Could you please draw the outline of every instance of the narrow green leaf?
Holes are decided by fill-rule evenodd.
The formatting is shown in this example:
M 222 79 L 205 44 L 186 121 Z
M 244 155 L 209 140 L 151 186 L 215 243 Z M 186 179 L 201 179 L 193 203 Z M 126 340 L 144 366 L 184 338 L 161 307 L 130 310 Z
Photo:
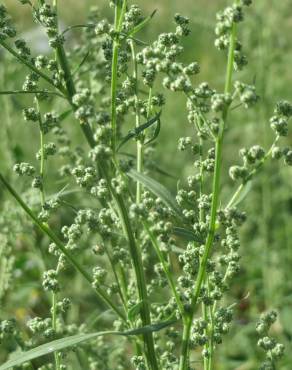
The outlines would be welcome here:
M 99 332 L 101 333 L 84 334 L 72 336 L 65 338 L 60 339 L 44 344 L 26 352 L 18 353 L 15 356 L 15 357 L 0 366 L 0 370 L 6 370 L 32 360 L 39 357 L 50 354 L 55 352 L 75 345 L 80 343 L 94 338 L 105 334 L 107 332 Z
M 174 320 L 170 320 L 155 324 L 145 326 L 140 328 L 134 329 L 129 330 L 124 332 L 119 332 L 119 335 L 128 336 L 141 335 L 146 333 L 150 333 L 159 331 L 165 328 L 178 322 L 178 320 L 176 319 Z M 1 367 L 0 370 L 2 370 Z
M 174 227 L 173 230 L 173 234 L 184 239 L 188 241 L 196 241 L 201 242 L 203 241 L 199 239 L 194 232 L 191 231 L 191 230 L 180 227 Z
M 132 307 L 131 308 L 128 312 L 128 320 L 131 322 L 139 315 L 141 308 L 143 304 L 143 302 L 141 301 L 137 303 L 137 304 Z
M 158 166 L 156 165 L 155 161 L 147 160 L 147 162 L 145 162 L 145 167 L 157 172 L 158 173 L 164 176 L 177 180 L 177 177 L 176 177 L 170 173 L 162 169 Z
M 149 23 L 154 16 L 156 14 L 157 10 L 154 10 L 151 15 L 147 17 L 140 23 L 131 30 L 128 34 L 128 36 L 132 36 L 136 34 L 137 33 Z
M 94 28 L 95 26 L 95 24 L 76 24 L 78 25 L 74 25 L 70 26 L 63 31 L 62 34 L 63 35 L 64 35 L 68 32 L 74 29 L 83 28 Z
M 157 121 L 157 126 L 156 124 L 155 130 L 152 137 L 148 140 L 145 143 L 144 141 L 144 145 L 146 145 L 154 141 L 158 136 L 160 132 L 161 124 L 161 122 L 159 118 Z
M 0 91 L 0 95 L 26 95 L 39 94 L 54 95 L 65 99 L 67 98 L 63 95 L 57 92 L 51 91 L 45 89 L 43 90 L 26 91 L 22 90 L 12 90 Z
M 123 138 L 119 145 L 117 150 L 118 150 L 126 143 L 131 139 L 133 138 L 137 138 L 142 132 L 157 122 L 159 125 L 160 127 L 160 119 L 161 111 L 154 116 L 154 117 L 138 127 L 129 131 L 127 135 Z
M 123 332 L 113 331 L 108 331 L 98 332 L 87 334 L 80 334 L 63 338 L 44 344 L 26 352 L 17 353 L 14 358 L 8 361 L 0 366 L 0 370 L 6 370 L 32 360 L 64 349 L 95 338 L 100 336 L 109 335 L 130 336 L 139 335 L 147 333 L 154 332 L 161 330 L 177 322 L 177 320 L 173 320 L 147 326 L 140 328 L 127 331 Z
M 174 175 L 160 168 L 155 162 L 156 161 L 148 160 L 146 162 L 145 160 L 144 166 L 148 169 L 155 171 L 160 174 L 167 177 L 177 180 L 179 180 Z M 136 156 L 132 154 L 124 152 L 120 152 L 117 154 L 121 155 L 134 159 L 136 159 Z
M 74 77 L 75 75 L 85 63 L 89 56 L 91 51 L 89 50 L 85 55 L 81 61 L 72 74 Z
M 186 251 L 182 248 L 172 245 L 171 248 L 171 250 L 173 253 L 180 254 L 185 252 Z
M 252 181 L 248 181 L 243 187 L 243 189 L 236 200 L 235 200 L 231 206 L 236 206 L 243 201 L 252 188 Z
M 182 214 L 177 202 L 173 196 L 168 189 L 158 182 L 150 177 L 146 175 L 140 173 L 133 169 L 131 169 L 128 173 L 129 176 L 135 180 L 140 182 L 141 183 L 153 193 L 163 201 L 165 205 L 169 207 L 175 214 L 181 218 Z
M 59 119 L 61 123 L 63 121 L 72 113 L 72 109 L 68 109 L 70 110 L 67 110 L 59 115 Z

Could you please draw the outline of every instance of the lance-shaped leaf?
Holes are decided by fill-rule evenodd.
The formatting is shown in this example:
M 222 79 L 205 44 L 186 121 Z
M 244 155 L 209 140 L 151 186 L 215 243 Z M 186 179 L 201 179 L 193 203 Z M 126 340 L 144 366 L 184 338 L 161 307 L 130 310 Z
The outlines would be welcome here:
M 131 336 L 140 335 L 151 332 L 155 332 L 174 324 L 178 320 L 174 320 L 170 321 L 167 321 L 135 329 L 122 332 L 116 331 L 106 331 L 98 332 L 87 334 L 80 334 L 60 339 L 44 344 L 26 352 L 17 353 L 12 359 L 0 366 L 0 370 L 6 370 L 37 358 L 74 346 L 78 344 L 101 336 L 108 335 Z
M 74 77 L 75 75 L 85 63 L 87 60 L 89 56 L 91 51 L 89 50 L 82 59 L 81 61 L 72 74 Z
M 188 241 L 196 241 L 201 243 L 202 242 L 193 231 L 180 227 L 174 227 L 173 230 L 173 234 L 176 236 L 180 237 L 185 240 Z
M 151 20 L 154 16 L 156 14 L 157 10 L 154 10 L 151 15 L 147 17 L 141 22 L 130 31 L 127 36 L 132 36 L 134 35 L 147 25 Z
M 238 206 L 246 197 L 252 188 L 252 181 L 248 181 L 247 183 L 243 184 L 240 186 L 240 190 L 235 197 L 233 197 L 226 207 L 227 209 L 233 207 Z
M 151 126 L 156 123 L 159 125 L 159 131 L 160 129 L 160 119 L 161 111 L 160 111 L 151 119 L 145 123 L 134 129 L 130 130 L 126 136 L 124 137 L 119 145 L 118 150 L 126 143 L 133 138 L 137 138 L 142 132 Z
M 61 122 L 65 120 L 72 112 L 72 109 L 70 109 L 65 111 L 59 115 L 59 121 Z
M 141 183 L 153 193 L 163 201 L 165 205 L 169 207 L 179 218 L 182 218 L 183 216 L 180 209 L 178 204 L 173 196 L 168 189 L 157 181 L 148 176 L 144 174 L 140 173 L 133 169 L 131 169 L 127 174 L 132 178 L 137 181 Z
M 155 161 L 147 159 L 147 161 L 145 161 L 144 166 L 146 168 L 155 171 L 160 174 L 167 177 L 174 179 L 178 181 L 177 177 L 161 168 L 155 163 Z M 132 154 L 124 152 L 121 152 L 117 154 L 119 154 L 123 156 L 130 157 L 128 158 L 136 159 L 136 156 Z
M 152 137 L 145 142 L 144 141 L 144 145 L 146 145 L 154 141 L 158 136 L 160 132 L 161 124 L 161 123 L 160 119 L 157 120 L 157 124 L 156 126 L 153 134 Z
M 143 305 L 143 301 L 138 302 L 136 305 L 135 305 L 129 309 L 128 313 L 127 317 L 128 315 L 128 320 L 131 322 L 140 314 L 141 308 Z

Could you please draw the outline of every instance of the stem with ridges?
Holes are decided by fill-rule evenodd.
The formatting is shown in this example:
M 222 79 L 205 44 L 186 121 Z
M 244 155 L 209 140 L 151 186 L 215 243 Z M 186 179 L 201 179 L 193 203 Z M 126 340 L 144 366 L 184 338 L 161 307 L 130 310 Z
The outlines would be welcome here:
M 134 234 L 132 228 L 127 210 L 122 197 L 113 190 L 105 168 L 102 168 L 103 175 L 105 176 L 106 180 L 116 204 L 122 224 L 123 230 L 128 240 L 131 257 L 135 273 L 138 290 L 139 298 L 142 303 L 141 312 L 141 317 L 143 325 L 147 325 L 151 324 L 150 309 L 148 299 L 147 288 L 142 259 L 141 251 L 135 240 Z M 118 60 L 120 43 L 119 42 L 119 34 L 122 28 L 123 21 L 127 6 L 127 1 L 124 0 L 121 7 L 121 2 L 117 1 L 115 8 L 115 14 L 114 29 L 116 33 L 113 43 L 112 68 L 111 83 L 111 114 L 112 136 L 112 147 L 115 163 L 115 156 L 117 136 L 117 121 L 116 102 L 118 78 Z M 155 353 L 153 337 L 152 333 L 145 333 L 143 336 L 146 349 L 146 360 L 150 369 L 157 370 L 158 366 Z
M 212 191 L 212 199 L 210 220 L 209 229 L 206 241 L 204 253 L 201 260 L 198 274 L 195 286 L 194 293 L 191 303 L 191 311 L 185 319 L 184 317 L 184 327 L 182 349 L 179 370 L 187 370 L 189 363 L 189 345 L 192 323 L 197 303 L 205 276 L 207 264 L 212 248 L 214 240 L 216 225 L 216 219 L 219 201 L 220 190 L 222 151 L 224 133 L 229 107 L 228 105 L 223 112 L 220 131 L 216 139 L 215 150 L 215 166 Z M 227 68 L 224 94 L 230 94 L 232 85 L 232 81 L 234 57 L 237 29 L 237 25 L 233 22 L 230 37 Z
M 40 168 L 41 186 L 40 190 L 41 198 L 41 206 L 43 207 L 45 203 L 45 198 L 44 181 L 45 161 L 45 147 L 44 149 L 45 141 L 44 136 L 42 119 L 40 109 L 39 101 L 37 96 L 36 95 L 35 99 L 39 120 L 40 140 L 40 157 L 41 155 L 40 162 Z
M 136 243 L 134 235 L 127 210 L 122 196 L 116 193 L 112 186 L 105 167 L 100 166 L 101 172 L 107 183 L 117 208 L 122 225 L 123 231 L 127 239 L 133 266 L 135 273 L 138 290 L 139 299 L 142 303 L 141 312 L 141 319 L 144 326 L 151 324 L 150 311 L 145 277 L 142 260 L 141 250 Z M 153 333 L 145 333 L 143 336 L 146 347 L 147 362 L 150 369 L 158 370 L 158 366 L 154 348 Z
M 76 94 L 76 90 L 71 71 L 69 63 L 66 54 L 63 44 L 60 42 L 56 49 L 56 55 L 61 68 L 64 74 L 64 78 L 65 84 L 67 91 L 68 100 L 74 111 L 78 108 L 73 104 L 72 100 L 74 95 Z M 83 132 L 86 137 L 88 142 L 89 142 L 91 147 L 95 146 L 95 139 L 94 141 L 92 130 L 88 122 L 85 122 L 80 125 Z M 57 15 L 57 0 L 54 4 L 56 13 Z
M 56 334 L 57 324 L 57 294 L 56 292 L 52 292 L 52 328 Z M 60 359 L 59 354 L 58 352 L 54 352 L 55 368 L 56 370 L 60 370 Z
M 118 60 L 120 43 L 119 40 L 119 34 L 122 28 L 122 25 L 127 5 L 127 1 L 125 0 L 122 3 L 122 8 L 121 6 L 121 2 L 118 0 L 115 6 L 115 13 L 114 28 L 115 34 L 113 42 L 112 62 L 111 77 L 111 116 L 112 138 L 112 149 L 115 157 L 117 134 L 117 123 L 116 100 L 117 92 L 118 76 Z
M 136 57 L 134 42 L 132 40 L 130 43 L 131 47 L 133 66 L 133 76 L 135 87 L 135 92 L 134 96 L 135 100 L 135 115 L 136 123 L 135 127 L 139 129 L 140 123 L 140 118 L 138 93 L 138 67 Z M 142 140 L 138 137 L 136 147 L 137 145 L 137 172 L 142 173 L 143 169 L 143 144 Z M 137 180 L 136 187 L 136 202 L 137 204 L 141 203 L 142 191 L 142 184 L 138 181 Z

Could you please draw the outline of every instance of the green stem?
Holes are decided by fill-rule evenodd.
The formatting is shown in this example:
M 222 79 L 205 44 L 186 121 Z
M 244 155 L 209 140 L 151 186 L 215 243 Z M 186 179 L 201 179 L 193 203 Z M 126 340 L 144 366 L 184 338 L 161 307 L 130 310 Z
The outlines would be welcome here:
M 118 66 L 118 58 L 119 44 L 115 37 L 113 47 L 112 64 L 112 68 L 111 72 L 112 76 L 111 81 L 111 117 L 112 139 L 112 147 L 114 154 L 116 149 L 117 133 L 117 122 L 116 103 L 117 81 L 118 80 L 117 76 Z M 117 9 L 117 4 L 116 7 Z
M 151 325 L 150 310 L 145 276 L 143 266 L 141 252 L 136 243 L 126 209 L 122 200 L 119 198 L 119 211 L 123 225 L 124 232 L 127 236 L 136 277 L 138 289 L 139 298 L 142 303 L 141 316 L 143 326 Z M 149 368 L 154 370 L 158 370 L 158 366 L 156 357 L 155 353 L 153 335 L 152 333 L 145 333 L 143 335 L 146 347 L 147 360 Z
M 208 317 L 207 306 L 203 303 L 202 302 L 202 307 L 203 317 L 206 323 L 207 321 L 208 323 Z M 208 356 L 204 356 L 204 360 L 203 358 L 204 364 L 204 370 L 208 370 L 209 364 L 209 358 Z M 206 344 L 204 346 L 204 350 L 209 352 L 209 339 Z M 205 335 L 208 335 L 209 331 L 208 330 L 208 324 L 207 327 L 204 331 Z
M 129 246 L 137 281 L 139 297 L 143 304 L 141 311 L 141 318 L 144 326 L 151 324 L 150 315 L 150 310 L 142 261 L 141 251 L 137 248 L 126 207 L 123 198 L 115 192 L 111 185 L 107 172 L 100 162 L 99 167 L 105 178 L 118 209 L 124 232 L 128 240 Z M 59 240 L 47 226 L 42 224 L 17 194 L 5 180 L 0 173 L 0 179 L 39 228 L 50 237 L 75 267 L 91 284 L 92 280 L 91 277 L 68 252 Z M 63 46 L 59 45 L 57 49 L 58 60 L 64 74 L 68 99 L 74 110 L 77 108 L 72 104 L 72 99 L 76 91 L 69 64 Z M 113 131 L 113 143 L 116 142 L 116 104 L 117 82 L 117 67 L 119 44 L 117 36 L 114 41 L 113 52 L 112 94 L 112 124 L 115 128 Z M 146 352 L 148 365 L 151 370 L 158 370 L 158 366 L 154 348 L 153 334 L 148 332 L 143 334 L 145 345 L 146 343 Z M 121 8 L 119 0 L 116 6 L 115 29 L 119 32 L 122 26 L 122 22 L 126 9 L 126 0 Z M 95 142 L 92 131 L 88 123 L 83 123 L 81 127 L 90 147 L 94 148 Z M 100 297 L 124 320 L 126 320 L 125 316 L 120 311 L 110 300 L 107 294 L 100 289 L 97 290 Z M 113 145 L 114 150 L 116 145 Z
M 111 187 L 109 179 L 107 175 L 107 171 L 103 168 L 102 172 L 107 180 L 107 183 L 110 189 L 118 210 L 124 233 L 128 241 L 132 261 L 135 273 L 138 290 L 139 298 L 142 303 L 141 313 L 141 317 L 143 325 L 147 325 L 151 324 L 150 309 L 148 298 L 146 281 L 143 267 L 141 251 L 136 243 L 126 207 L 123 199 L 120 195 L 115 193 L 114 189 Z M 115 8 L 115 14 L 114 29 L 116 33 L 113 44 L 112 63 L 111 88 L 111 114 L 112 136 L 112 147 L 114 158 L 115 156 L 117 137 L 117 122 L 116 101 L 118 81 L 118 60 L 120 44 L 119 38 L 119 34 L 122 28 L 123 21 L 127 6 L 127 1 L 125 0 L 121 2 L 117 1 Z M 145 333 L 143 337 L 146 348 L 146 357 L 149 369 L 158 370 L 158 366 L 154 346 L 154 342 L 152 333 Z
M 45 203 L 45 198 L 44 181 L 44 171 L 45 161 L 44 156 L 45 158 L 44 147 L 44 134 L 42 128 L 40 131 L 40 135 L 41 153 L 41 161 L 40 170 L 40 174 L 42 181 L 42 185 L 40 190 L 41 194 L 41 203 L 43 207 Z
M 64 79 L 67 92 L 68 100 L 74 111 L 78 108 L 73 104 L 72 100 L 74 95 L 76 94 L 76 90 L 72 75 L 70 66 L 66 54 L 63 44 L 59 43 L 56 49 L 56 59 L 58 59 L 59 64 L 64 74 Z M 94 147 L 96 143 L 93 136 L 92 130 L 88 122 L 85 122 L 80 125 L 82 130 L 88 141 L 91 147 Z M 54 6 L 57 15 L 57 0 L 54 0 Z
M 42 207 L 44 206 L 45 202 L 45 195 L 44 184 L 45 164 L 45 147 L 44 149 L 45 141 L 44 136 L 42 119 L 40 109 L 39 101 L 37 97 L 35 97 L 36 104 L 39 118 L 40 139 L 40 150 L 41 154 L 40 165 L 40 175 L 42 183 L 41 186 L 40 190 L 41 198 L 41 203 Z
M 139 299 L 142 303 L 141 312 L 141 318 L 143 326 L 151 325 L 150 308 L 148 297 L 146 281 L 143 266 L 141 251 L 136 243 L 129 217 L 124 201 L 121 195 L 117 194 L 112 187 L 105 168 L 101 168 L 101 171 L 108 184 L 109 188 L 117 207 L 123 230 L 128 242 L 132 263 L 135 273 Z M 154 370 L 159 370 L 155 353 L 154 342 L 152 333 L 144 333 L 143 337 L 145 345 L 146 357 L 149 369 Z
M 127 312 L 126 296 L 124 297 L 120 282 L 114 262 L 109 250 L 108 249 L 106 245 L 105 248 L 106 254 L 109 260 L 114 277 L 118 288 L 118 293 L 123 304 L 125 312 Z
M 60 97 L 64 99 L 67 99 L 67 97 L 59 93 L 51 91 L 45 89 L 43 90 L 25 91 L 21 90 L 1 91 L 0 90 L 0 95 L 19 95 L 36 94 L 43 94 L 52 95 Z
M 210 326 L 209 333 L 209 351 L 208 362 L 208 366 L 207 370 L 212 370 L 213 365 L 214 353 L 214 317 L 213 308 L 214 307 L 210 306 L 208 307 L 208 311 L 210 323 L 209 328 Z M 209 279 L 208 282 L 208 290 L 210 291 L 209 283 Z
M 45 224 L 39 221 L 37 217 L 33 212 L 26 204 L 19 195 L 5 179 L 0 172 L 0 180 L 2 183 L 18 203 L 39 229 L 51 239 L 55 243 L 57 248 L 64 254 L 69 261 L 82 276 L 92 285 L 93 280 L 90 274 L 82 267 L 74 256 L 72 256 L 63 244 L 50 228 Z M 108 305 L 123 321 L 126 321 L 124 314 L 114 305 L 107 293 L 98 287 L 95 290 L 102 301 Z
M 212 190 L 212 199 L 210 219 L 209 228 L 204 251 L 200 264 L 199 270 L 191 303 L 191 310 L 189 317 L 184 326 L 183 342 L 179 370 L 187 370 L 189 363 L 189 345 L 192 323 L 197 303 L 205 277 L 207 264 L 212 250 L 214 240 L 216 225 L 216 219 L 219 202 L 220 192 L 220 186 L 222 158 L 222 149 L 224 136 L 224 132 L 228 114 L 229 107 L 226 107 L 223 112 L 222 118 L 222 122 L 218 136 L 216 139 L 215 150 L 215 165 Z M 231 30 L 228 57 L 224 94 L 230 94 L 232 86 L 233 65 L 234 61 L 234 55 L 237 31 L 237 25 L 234 23 Z
M 179 369 L 182 370 L 188 370 L 189 368 L 189 352 L 190 348 L 189 347 L 190 335 L 192 324 L 192 319 L 189 315 L 189 317 L 183 319 L 183 326 L 182 345 L 180 359 Z
M 162 266 L 170 287 L 179 309 L 181 315 L 183 316 L 184 312 L 184 308 L 182 303 L 174 281 L 172 275 L 171 270 L 170 272 L 169 267 L 161 251 L 158 243 L 157 240 L 151 231 L 149 227 L 145 221 L 144 220 L 143 225 L 143 226 L 147 233 L 151 241 L 155 251 Z
M 140 125 L 139 100 L 138 97 L 138 67 L 137 63 L 135 50 L 134 43 L 132 40 L 130 43 L 131 47 L 133 66 L 133 76 L 135 83 L 135 111 L 136 123 L 136 127 L 137 129 Z M 142 140 L 138 139 L 137 142 L 137 172 L 142 173 L 143 169 L 143 144 Z M 136 184 L 136 202 L 137 204 L 141 203 L 142 191 L 142 185 L 141 183 L 137 181 Z
M 57 324 L 57 312 L 56 314 L 57 308 L 57 297 L 55 292 L 53 292 L 52 295 L 52 328 L 56 334 Z M 55 370 L 60 370 L 60 359 L 59 354 L 58 352 L 54 352 L 55 368 Z
M 201 137 L 200 138 L 199 143 L 200 147 L 199 160 L 201 164 L 200 167 L 200 197 L 202 197 L 204 188 L 204 176 L 203 155 L 203 141 Z M 208 324 L 209 319 L 208 315 L 207 306 L 202 301 L 202 310 L 204 319 Z M 203 208 L 200 208 L 199 215 L 199 221 L 200 223 L 204 222 L 205 218 L 205 213 Z M 209 358 L 208 356 L 204 356 L 204 370 L 208 370 L 209 366 Z M 209 339 L 205 345 L 204 344 L 204 349 L 209 352 L 210 343 Z M 204 331 L 205 335 L 208 337 L 209 334 L 208 325 Z M 206 284 L 206 277 L 205 280 L 204 284 Z
M 117 1 L 115 8 L 115 15 L 114 26 L 115 36 L 113 42 L 112 60 L 111 79 L 111 116 L 112 138 L 112 148 L 115 156 L 117 137 L 117 120 L 116 101 L 118 81 L 118 60 L 120 44 L 119 38 L 119 34 L 121 31 L 124 17 L 126 10 L 127 5 L 127 1 L 123 0 L 121 5 L 121 1 Z

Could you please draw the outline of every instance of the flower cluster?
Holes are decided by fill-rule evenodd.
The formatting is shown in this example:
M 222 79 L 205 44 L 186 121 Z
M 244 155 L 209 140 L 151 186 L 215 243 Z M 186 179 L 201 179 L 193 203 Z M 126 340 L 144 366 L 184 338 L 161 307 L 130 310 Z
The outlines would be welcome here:
M 269 331 L 272 325 L 276 322 L 277 318 L 277 313 L 273 310 L 262 315 L 259 321 L 256 326 L 256 330 L 260 337 L 258 341 L 258 345 L 261 349 L 265 351 L 266 355 L 266 361 L 261 365 L 260 370 L 265 370 L 274 369 L 277 361 L 283 357 L 285 349 L 284 345 L 275 341 L 276 340 L 269 335 Z
M 52 48 L 56 48 L 64 43 L 64 37 L 61 35 L 59 35 L 58 31 L 57 16 L 55 11 L 52 6 L 46 3 L 45 3 L 40 6 L 36 13 L 37 19 L 39 19 L 40 23 L 46 28 L 46 32 L 49 38 L 49 44 Z
M 11 25 L 11 21 L 9 16 L 8 15 L 6 7 L 2 4 L 0 6 L 0 41 L 4 41 L 9 38 L 13 38 L 16 36 L 16 32 L 15 28 Z
M 241 4 L 235 3 L 231 6 L 227 7 L 224 11 L 217 13 L 217 20 L 218 22 L 215 29 L 216 38 L 215 42 L 215 46 L 220 50 L 225 50 L 229 48 L 230 42 L 230 35 L 232 34 L 234 25 L 244 20 L 244 11 L 243 7 L 251 5 L 251 1 L 241 1 Z M 237 39 L 236 42 L 234 56 L 234 65 L 235 69 L 241 69 L 247 64 L 247 60 L 246 56 L 242 53 L 242 45 Z
M 152 45 L 145 48 L 139 53 L 137 55 L 137 61 L 144 66 L 143 73 L 143 80 L 144 84 L 151 87 L 153 85 L 158 73 L 163 73 L 167 75 L 164 79 L 163 83 L 164 87 L 173 91 L 183 91 L 188 93 L 190 89 L 190 76 L 199 73 L 199 67 L 197 63 L 191 63 L 189 66 L 175 60 L 181 55 L 183 48 L 180 44 L 180 39 L 182 36 L 186 36 L 190 33 L 189 26 L 189 19 L 178 14 L 175 17 L 175 22 L 177 26 L 176 32 L 161 34 L 157 40 Z

